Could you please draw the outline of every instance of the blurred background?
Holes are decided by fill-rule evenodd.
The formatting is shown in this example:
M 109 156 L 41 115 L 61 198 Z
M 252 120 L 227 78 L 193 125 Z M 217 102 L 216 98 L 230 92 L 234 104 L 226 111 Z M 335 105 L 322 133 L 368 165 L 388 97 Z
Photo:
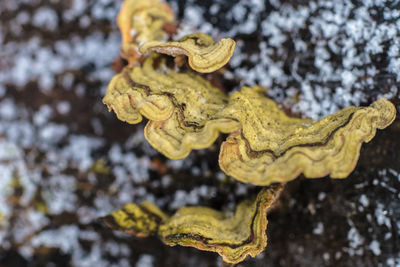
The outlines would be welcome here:
M 122 67 L 119 55 L 120 35 L 115 21 L 121 1 L 105 0 L 0 0 L 0 266 L 218 266 L 222 263 L 216 254 L 180 247 L 167 247 L 155 238 L 138 239 L 112 231 L 96 220 L 128 202 L 153 201 L 163 209 L 172 212 L 185 205 L 204 205 L 219 209 L 233 208 L 241 200 L 257 192 L 257 188 L 236 182 L 220 171 L 217 162 L 218 150 L 222 137 L 209 149 L 192 152 L 187 159 L 176 161 L 168 160 L 148 145 L 143 136 L 143 124 L 131 125 L 121 122 L 101 103 L 108 81 Z M 259 84 L 269 88 L 268 95 L 290 114 L 318 119 L 349 105 L 367 105 L 380 97 L 388 97 L 400 111 L 400 1 L 322 0 L 241 0 L 169 0 L 180 23 L 178 36 L 198 31 L 209 33 L 216 39 L 231 36 L 238 44 L 231 62 L 219 79 L 227 93 L 243 86 Z M 249 259 L 237 266 L 400 266 L 400 122 L 398 117 L 395 122 L 362 148 L 359 162 L 355 171 L 345 180 L 318 179 L 307 180 L 302 177 L 289 183 L 278 207 L 269 216 L 267 250 L 254 259 Z

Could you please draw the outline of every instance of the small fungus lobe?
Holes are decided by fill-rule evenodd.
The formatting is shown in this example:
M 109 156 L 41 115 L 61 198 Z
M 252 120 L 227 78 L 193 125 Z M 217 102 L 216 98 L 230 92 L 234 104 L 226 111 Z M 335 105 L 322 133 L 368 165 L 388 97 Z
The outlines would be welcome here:
M 184 55 L 188 56 L 189 66 L 194 70 L 198 72 L 207 73 L 215 71 L 222 67 L 229 61 L 233 54 L 235 47 L 235 41 L 229 38 L 225 38 L 216 43 L 213 40 L 209 35 L 202 33 L 195 33 L 184 36 L 181 40 L 167 42 L 153 41 L 145 43 L 144 45 L 140 47 L 140 52 L 145 53 L 149 50 L 164 54 L 167 54 L 175 57 L 177 56 Z

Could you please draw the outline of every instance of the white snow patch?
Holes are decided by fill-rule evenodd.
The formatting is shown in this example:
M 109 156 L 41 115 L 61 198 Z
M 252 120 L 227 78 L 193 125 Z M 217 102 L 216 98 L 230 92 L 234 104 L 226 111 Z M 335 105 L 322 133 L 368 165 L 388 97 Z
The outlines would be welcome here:
M 116 33 L 109 34 L 106 38 L 101 32 L 95 32 L 84 38 L 74 36 L 69 40 L 60 40 L 53 43 L 51 47 L 42 46 L 39 39 L 35 37 L 21 45 L 17 43 L 11 42 L 4 45 L 2 53 L 5 60 L 12 57 L 12 67 L 0 73 L 0 81 L 7 81 L 15 84 L 19 86 L 24 86 L 28 81 L 37 79 L 40 87 L 46 93 L 53 88 L 55 75 L 69 69 L 78 69 L 90 63 L 95 64 L 95 71 L 87 75 L 98 78 L 102 81 L 107 82 L 110 80 L 113 74 L 110 68 L 111 63 L 119 53 L 120 35 Z M 102 51 L 102 56 L 99 56 L 98 51 Z
M 57 143 L 63 138 L 65 137 L 68 131 L 68 130 L 67 126 L 53 123 L 49 123 L 39 130 L 39 137 L 42 142 L 47 146 Z
M 392 227 L 390 219 L 388 212 L 385 208 L 385 206 L 381 203 L 377 203 L 377 206 L 375 210 L 375 216 L 376 220 L 379 225 L 384 225 L 389 229 L 393 228 Z
M 352 256 L 355 255 L 361 255 L 363 254 L 363 250 L 361 246 L 363 243 L 364 245 L 364 239 L 360 234 L 356 228 L 354 226 L 353 222 L 349 221 L 349 223 L 351 227 L 349 231 L 347 236 L 349 243 L 349 248 L 345 248 L 344 250 L 348 252 L 348 254 Z
M 377 240 L 373 240 L 369 245 L 369 249 L 373 252 L 374 255 L 379 256 L 381 253 L 380 244 Z
M 70 135 L 69 142 L 68 146 L 64 147 L 61 153 L 66 160 L 71 160 L 71 163 L 75 166 L 81 171 L 85 171 L 96 161 L 92 158 L 92 154 L 93 150 L 100 148 L 103 144 L 103 140 L 99 138 L 91 137 L 81 135 Z
M 364 207 L 368 207 L 369 205 L 369 199 L 367 198 L 365 194 L 362 194 L 359 199 L 359 201 Z
M 323 226 L 322 222 L 319 222 L 316 227 L 316 228 L 313 229 L 313 234 L 319 235 L 323 234 L 324 230 L 324 224 Z
M 0 104 L 0 117 L 5 120 L 11 120 L 16 119 L 16 118 L 18 114 L 18 108 L 13 101 L 14 100 L 8 99 L 4 99 Z
M 36 112 L 33 117 L 33 121 L 36 126 L 42 126 L 46 123 L 48 122 L 53 113 L 53 111 L 51 107 L 47 105 L 42 105 L 39 110 L 39 111 Z
M 204 18 L 203 17 L 203 11 L 200 7 L 196 6 L 192 6 L 191 5 L 187 6 L 184 12 L 184 19 L 185 23 L 193 25 L 199 26 L 205 22 Z
M 152 267 L 154 262 L 154 257 L 152 255 L 146 254 L 144 254 L 140 256 L 136 264 L 136 267 Z
M 64 175 L 57 175 L 49 178 L 48 185 L 45 187 L 46 189 L 42 194 L 48 208 L 51 214 L 59 214 L 64 211 L 73 212 L 76 210 L 76 198 L 75 191 L 76 181 L 75 177 Z
M 56 29 L 58 25 L 58 17 L 55 11 L 54 10 L 47 7 L 42 7 L 38 9 L 34 13 L 33 17 L 32 22 L 33 25 L 39 28 L 46 29 L 52 31 L 56 30 Z M 24 22 L 27 19 L 23 19 Z
M 65 115 L 69 113 L 71 109 L 71 106 L 69 102 L 65 101 L 62 101 L 58 103 L 56 107 L 57 110 L 60 114 Z

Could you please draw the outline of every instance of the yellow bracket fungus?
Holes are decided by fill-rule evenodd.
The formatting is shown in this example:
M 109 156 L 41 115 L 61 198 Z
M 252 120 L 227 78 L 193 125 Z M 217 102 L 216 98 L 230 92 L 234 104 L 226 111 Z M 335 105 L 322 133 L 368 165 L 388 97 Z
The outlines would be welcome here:
M 345 178 L 352 172 L 356 165 L 362 143 L 370 141 L 374 136 L 377 129 L 383 129 L 393 122 L 396 112 L 393 104 L 384 98 L 379 99 L 369 107 L 358 107 L 350 106 L 317 122 L 313 123 L 307 119 L 290 118 L 281 111 L 273 101 L 263 96 L 261 87 L 248 88 L 244 87 L 240 92 L 236 92 L 231 96 L 230 103 L 224 110 L 225 116 L 238 120 L 242 125 L 242 129 L 232 133 L 222 145 L 219 160 L 220 166 L 226 173 L 243 182 L 259 185 L 267 185 L 273 182 L 283 182 L 292 180 L 302 173 L 309 178 L 323 177 L 329 174 L 333 178 Z
M 192 149 L 206 148 L 212 144 L 218 136 L 219 132 L 228 133 L 238 130 L 240 126 L 237 121 L 219 117 L 218 114 L 228 102 L 228 98 L 224 93 L 197 74 L 190 72 L 179 73 L 167 67 L 162 60 L 157 61 L 158 65 L 154 70 L 156 55 L 145 60 L 142 67 L 136 66 L 115 76 L 110 83 L 103 101 L 110 110 L 114 110 L 119 119 L 131 123 L 139 123 L 142 119 L 142 115 L 150 120 L 145 129 L 145 137 L 153 146 L 168 157 L 174 159 L 178 159 L 186 157 Z
M 243 87 L 241 91 L 234 92 L 230 98 L 197 74 L 190 72 L 178 72 L 168 67 L 162 57 L 155 55 L 144 60 L 143 66 L 135 66 L 115 76 L 108 87 L 103 102 L 116 113 L 119 119 L 131 123 L 139 123 L 144 115 L 150 120 L 145 128 L 145 137 L 152 146 L 171 159 L 180 159 L 186 157 L 192 149 L 206 148 L 212 144 L 220 133 L 232 133 L 222 145 L 219 160 L 220 166 L 226 173 L 243 182 L 261 185 L 292 180 L 302 173 L 309 178 L 323 177 L 329 174 L 334 178 L 346 178 L 354 168 L 358 159 L 361 144 L 370 140 L 375 134 L 376 129 L 383 129 L 393 121 L 395 116 L 394 106 L 386 99 L 379 99 L 370 107 L 348 107 L 315 123 L 308 119 L 290 118 L 270 99 L 264 96 L 265 89 L 261 87 Z
M 263 251 L 267 243 L 266 229 L 268 220 L 266 216 L 267 210 L 278 196 L 283 187 L 282 185 L 262 189 L 254 200 L 246 200 L 239 204 L 234 212 L 221 212 L 205 207 L 184 207 L 178 210 L 173 216 L 169 217 L 163 213 L 151 203 L 145 202 L 139 205 L 133 204 L 126 204 L 123 209 L 112 213 L 101 220 L 113 229 L 132 234 L 138 237 L 144 237 L 150 235 L 157 235 L 165 243 L 172 246 L 176 245 L 189 246 L 203 250 L 216 252 L 222 257 L 225 262 L 232 263 L 237 263 L 243 261 L 248 254 L 254 257 Z
M 174 20 L 174 15 L 172 10 L 167 3 L 156 0 L 125 0 L 122 4 L 117 20 L 122 36 L 122 43 L 121 48 L 122 56 L 128 60 L 132 64 L 139 58 L 138 47 L 143 44 L 150 41 L 162 41 L 167 37 L 162 27 L 167 23 L 172 23 Z
M 170 55 L 175 57 L 181 55 L 186 55 L 188 58 L 189 66 L 194 70 L 198 72 L 207 73 L 215 71 L 221 68 L 229 61 L 233 54 L 235 47 L 235 41 L 229 38 L 225 38 L 216 43 L 213 40 L 209 35 L 202 33 L 196 33 L 194 34 L 190 34 L 177 41 L 166 42 L 154 41 L 148 42 L 140 47 L 140 52 L 145 53 L 150 50 L 160 53 Z
M 145 201 L 138 205 L 131 203 L 125 204 L 124 207 L 120 210 L 112 212 L 111 214 L 100 219 L 111 228 L 115 230 L 121 231 L 138 237 L 145 237 L 157 234 L 159 225 L 167 220 L 168 216 L 163 213 L 157 206 L 150 202 Z

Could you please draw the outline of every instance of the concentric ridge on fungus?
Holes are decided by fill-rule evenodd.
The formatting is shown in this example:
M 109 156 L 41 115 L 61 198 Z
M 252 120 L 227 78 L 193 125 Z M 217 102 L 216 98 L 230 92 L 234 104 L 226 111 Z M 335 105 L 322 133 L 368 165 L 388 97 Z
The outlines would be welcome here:
M 284 182 L 292 180 L 302 173 L 308 178 L 322 177 L 329 174 L 333 178 L 345 178 L 352 172 L 356 165 L 362 143 L 370 141 L 374 136 L 377 129 L 383 129 L 393 122 L 396 112 L 393 104 L 383 98 L 377 100 L 370 107 L 358 107 L 350 106 L 314 123 L 306 119 L 289 118 L 281 111 L 273 101 L 263 96 L 261 87 L 250 88 L 245 87 L 239 92 L 235 92 L 231 97 L 229 105 L 225 108 L 222 115 L 226 117 L 238 120 L 242 124 L 242 129 L 232 133 L 222 145 L 219 159 L 220 167 L 229 175 L 242 182 L 260 185 L 268 185 L 273 182 Z
M 160 53 L 173 56 L 184 55 L 188 56 L 189 67 L 198 72 L 207 73 L 215 71 L 221 68 L 229 61 L 233 54 L 235 47 L 235 41 L 229 38 L 225 38 L 216 43 L 213 40 L 209 35 L 202 33 L 193 33 L 185 36 L 179 40 L 167 42 L 153 41 L 145 43 L 144 45 L 140 47 L 140 52 L 145 53 L 150 50 Z
M 216 252 L 222 257 L 225 262 L 232 263 L 237 263 L 243 261 L 247 255 L 256 256 L 265 249 L 267 242 L 266 229 L 268 221 L 266 215 L 268 209 L 278 196 L 284 185 L 275 185 L 268 188 L 262 188 L 256 198 L 252 200 L 248 199 L 239 204 L 234 213 L 228 212 L 221 212 L 205 207 L 184 207 L 178 210 L 173 216 L 169 217 L 163 213 L 152 204 L 147 203 L 138 205 L 134 204 L 127 204 L 122 210 L 114 212 L 102 219 L 107 225 L 113 229 L 129 233 L 139 237 L 144 237 L 150 235 L 158 235 L 161 240 L 168 245 L 174 246 L 175 245 L 190 246 L 203 250 Z
M 145 137 L 150 144 L 160 152 L 170 159 L 181 159 L 186 157 L 190 153 L 192 149 L 201 149 L 209 147 L 218 137 L 220 133 L 230 133 L 240 128 L 240 124 L 236 121 L 229 119 L 219 118 L 217 113 L 214 117 L 209 118 L 205 117 L 193 124 L 192 125 L 185 123 L 185 120 L 178 109 L 176 109 L 172 116 L 166 120 L 162 121 L 149 121 L 146 126 L 144 132 Z
M 165 75 L 157 73 L 153 68 L 154 58 L 149 58 L 144 61 L 143 67 L 139 66 L 135 66 L 130 69 L 124 69 L 122 73 L 115 75 L 112 79 L 107 88 L 106 94 L 102 102 L 107 105 L 108 109 L 114 111 L 119 119 L 127 122 L 131 124 L 135 124 L 142 121 L 142 115 L 150 119 L 157 120 L 165 120 L 172 114 L 174 107 L 167 89 L 164 93 L 162 89 L 163 82 L 171 86 L 173 81 Z

